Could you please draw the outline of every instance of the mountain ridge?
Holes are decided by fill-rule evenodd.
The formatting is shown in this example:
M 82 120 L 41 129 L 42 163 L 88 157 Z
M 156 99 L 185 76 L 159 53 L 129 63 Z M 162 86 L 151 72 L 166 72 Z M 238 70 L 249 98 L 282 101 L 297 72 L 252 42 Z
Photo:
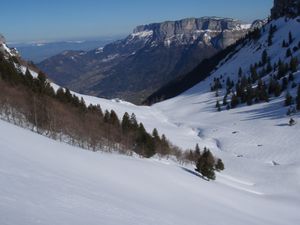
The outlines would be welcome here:
M 140 103 L 146 97 L 165 83 L 182 74 L 186 73 L 192 69 L 201 61 L 206 58 L 210 57 L 225 47 L 233 43 L 247 33 L 250 26 L 233 19 L 204 17 L 198 19 L 194 18 L 137 26 L 131 34 L 124 39 L 108 44 L 104 48 L 100 48 L 87 52 L 80 51 L 66 57 L 67 52 L 53 57 L 37 65 L 48 74 L 51 79 L 60 84 L 68 87 L 81 93 L 110 98 L 119 98 L 129 100 L 136 103 Z M 214 27 L 215 30 L 208 30 Z

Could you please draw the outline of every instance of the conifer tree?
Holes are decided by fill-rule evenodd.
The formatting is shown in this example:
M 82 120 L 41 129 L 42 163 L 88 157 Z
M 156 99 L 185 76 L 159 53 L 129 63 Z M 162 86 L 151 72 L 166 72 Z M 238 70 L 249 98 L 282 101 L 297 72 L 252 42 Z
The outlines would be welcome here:
M 257 71 L 255 67 L 251 66 L 250 70 L 252 81 L 256 81 L 258 79 L 258 75 Z
M 298 68 L 299 62 L 297 58 L 298 57 L 292 57 L 290 63 L 290 68 L 291 72 L 294 72 L 292 73 L 296 72 Z
M 125 113 L 123 116 L 121 124 L 122 129 L 123 133 L 128 133 L 130 130 L 131 126 L 129 114 L 126 112 Z
M 41 72 L 39 72 L 38 75 L 38 79 L 41 85 L 44 86 L 46 82 L 47 79 L 45 74 Z
M 27 85 L 27 86 L 32 88 L 33 82 L 33 78 L 28 68 L 27 67 L 25 74 L 25 78 L 24 76 L 25 80 L 25 85 Z
M 247 87 L 247 94 L 246 99 L 247 105 L 252 105 L 253 92 L 252 87 L 253 86 L 249 85 Z
M 197 159 L 201 156 L 201 152 L 200 149 L 199 144 L 196 144 L 195 149 L 195 155 Z
M 274 92 L 275 97 L 279 97 L 281 94 L 282 90 L 281 86 L 278 81 L 275 81 Z
M 296 100 L 297 102 L 296 106 L 297 110 L 300 110 L 300 84 L 298 87 Z
M 291 31 L 289 33 L 289 44 L 292 44 L 293 41 L 293 37 Z
M 200 173 L 205 177 L 209 179 L 214 180 L 215 178 L 214 168 L 215 164 L 215 160 L 213 156 L 209 150 L 205 148 L 203 153 L 199 159 L 198 159 L 196 164 L 196 168 L 195 170 Z
M 138 127 L 137 118 L 136 120 L 136 116 L 133 112 L 130 117 L 130 124 L 131 122 L 132 129 L 137 129 Z
M 217 100 L 216 105 L 217 110 L 220 112 L 221 110 L 221 108 L 219 100 Z
M 278 80 L 284 76 L 286 72 L 286 69 L 284 64 L 280 59 L 278 62 L 278 71 L 277 78 Z
M 238 73 L 239 78 L 241 78 L 243 74 L 242 68 L 240 66 Z
M 268 61 L 268 54 L 266 49 L 265 49 L 262 54 L 262 59 L 261 60 L 263 61 L 261 61 L 264 66 Z
M 154 128 L 152 132 L 152 135 L 154 139 L 159 140 L 160 138 L 158 132 L 156 128 Z
M 235 108 L 239 103 L 239 98 L 234 94 L 233 93 L 231 100 L 231 108 Z
M 292 52 L 290 48 L 288 48 L 286 52 L 286 57 L 288 58 L 292 56 Z
M 287 44 L 285 40 L 283 40 L 282 45 L 283 48 L 286 48 L 287 46 Z
M 223 99 L 223 106 L 226 106 L 228 104 L 227 99 L 227 94 L 226 94 Z
M 216 165 L 217 166 L 215 166 L 217 171 L 221 171 L 225 169 L 223 161 L 220 159 L 218 159 Z
M 288 86 L 288 80 L 285 76 L 282 80 L 282 88 L 281 86 L 282 91 L 286 90 Z
M 108 110 L 105 110 L 104 117 L 104 122 L 107 123 L 109 122 L 110 118 L 110 114 Z
M 271 61 L 269 58 L 268 60 L 266 72 L 268 73 L 272 72 L 273 68 L 271 62 Z
M 285 98 L 285 106 L 289 106 L 292 105 L 293 101 L 293 97 L 291 96 L 289 92 L 287 92 Z
M 119 127 L 120 123 L 119 119 L 115 111 L 113 110 L 111 110 L 109 119 L 109 123 L 115 126 L 115 127 Z
M 273 39 L 274 33 L 275 33 L 277 29 L 276 25 L 272 25 L 271 23 L 270 27 L 268 39 L 268 46 L 271 46 L 273 43 Z

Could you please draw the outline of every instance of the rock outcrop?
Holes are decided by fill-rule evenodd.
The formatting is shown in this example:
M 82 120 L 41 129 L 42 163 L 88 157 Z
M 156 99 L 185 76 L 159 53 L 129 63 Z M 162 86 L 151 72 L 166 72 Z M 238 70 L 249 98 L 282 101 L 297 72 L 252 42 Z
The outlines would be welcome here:
M 161 23 L 155 23 L 147 25 L 142 25 L 135 28 L 133 34 L 142 34 L 146 32 L 152 33 L 152 44 L 157 44 L 161 41 L 167 45 L 173 44 L 174 45 L 185 45 L 192 44 L 200 40 L 205 44 L 211 44 L 218 48 L 224 48 L 236 41 L 236 39 L 245 34 L 250 25 L 244 25 L 239 21 L 232 19 L 227 18 L 207 17 L 200 18 L 189 18 L 177 21 L 168 21 Z
M 276 19 L 280 17 L 286 16 L 291 17 L 299 16 L 300 14 L 300 0 L 274 0 L 274 5 L 271 11 L 271 17 L 272 19 Z

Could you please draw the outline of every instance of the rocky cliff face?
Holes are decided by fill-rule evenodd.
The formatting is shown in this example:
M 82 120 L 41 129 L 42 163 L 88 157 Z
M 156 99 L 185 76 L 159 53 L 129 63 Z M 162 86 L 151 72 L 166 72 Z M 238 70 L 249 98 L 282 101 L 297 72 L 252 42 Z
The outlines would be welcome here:
M 107 45 L 103 48 L 96 49 L 88 52 L 65 52 L 42 62 L 38 65 L 42 70 L 46 71 L 51 78 L 60 85 L 66 86 L 76 91 L 87 94 L 110 98 L 122 98 L 133 102 L 138 103 L 162 85 L 179 76 L 186 73 L 194 68 L 198 63 L 230 45 L 245 35 L 251 26 L 243 24 L 237 20 L 212 17 L 198 18 L 200 19 L 193 18 L 139 26 L 134 29 L 133 33 L 124 39 Z
M 274 0 L 274 6 L 271 11 L 271 15 L 272 19 L 276 19 L 283 16 L 287 16 L 292 17 L 300 15 L 300 0 Z
M 168 21 L 161 23 L 157 23 L 146 25 L 139 26 L 134 29 L 133 35 L 142 35 L 147 33 L 152 35 L 152 45 L 158 44 L 161 42 L 168 46 L 171 44 L 176 45 L 185 45 L 192 44 L 200 40 L 205 44 L 209 45 L 210 44 L 217 48 L 224 48 L 236 41 L 236 36 L 244 35 L 248 28 L 250 28 L 250 25 L 245 25 L 240 22 L 236 20 L 223 18 L 211 17 L 205 17 L 201 18 L 191 18 L 185 19 L 178 21 Z M 212 40 L 218 38 L 214 42 Z

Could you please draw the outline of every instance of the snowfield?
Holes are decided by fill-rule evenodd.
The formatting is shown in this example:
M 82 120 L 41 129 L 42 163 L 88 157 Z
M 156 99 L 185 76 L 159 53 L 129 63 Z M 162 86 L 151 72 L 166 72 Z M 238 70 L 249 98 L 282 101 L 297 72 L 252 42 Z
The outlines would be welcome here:
M 147 160 L 110 154 L 97 153 L 86 151 L 57 142 L 31 132 L 0 121 L 0 200 L 0 225 L 34 224 L 51 225 L 55 224 L 90 225 L 96 224 L 117 225 L 121 224 L 136 225 L 145 225 L 162 224 L 166 225 L 201 224 L 211 225 L 220 224 L 236 225 L 255 224 L 291 224 L 297 224 L 299 220 L 299 199 L 252 191 L 254 184 L 246 180 L 239 180 L 228 175 L 218 176 L 217 182 L 207 182 L 196 176 L 190 172 L 171 162 L 152 159 Z
M 171 142 L 183 148 L 194 148 L 196 144 L 210 148 L 215 155 L 224 161 L 225 171 L 218 175 L 215 182 L 206 182 L 193 173 L 193 167 L 188 165 L 184 168 L 172 161 L 153 159 L 148 160 L 111 154 L 97 153 L 90 152 L 48 139 L 31 132 L 0 121 L 0 225 L 39 224 L 48 225 L 63 224 L 148 225 L 152 224 L 169 225 L 201 224 L 208 225 L 295 225 L 300 223 L 300 113 L 292 116 L 298 123 L 293 127 L 288 126 L 287 108 L 283 107 L 285 93 L 279 98 L 273 99 L 269 102 L 247 106 L 241 105 L 235 109 L 217 112 L 215 106 L 217 98 L 214 93 L 209 91 L 213 78 L 221 75 L 236 80 L 238 68 L 242 67 L 243 71 L 248 72 L 250 65 L 260 60 L 263 48 L 267 47 L 272 62 L 285 59 L 286 48 L 281 51 L 282 39 L 288 40 L 288 32 L 292 30 L 295 46 L 300 40 L 300 24 L 297 19 L 286 21 L 279 19 L 276 23 L 278 30 L 275 34 L 272 47 L 266 46 L 269 27 L 258 42 L 246 46 L 216 70 L 209 78 L 179 96 L 152 106 L 137 106 L 121 100 L 109 100 L 76 94 L 84 99 L 87 104 L 100 104 L 103 110 L 115 110 L 120 118 L 126 112 L 136 114 L 138 121 L 142 122 L 150 133 L 156 127 L 160 134 L 164 133 Z M 300 71 L 294 75 L 298 84 L 300 80 Z M 300 58 L 300 51 L 294 55 Z M 296 90 L 290 90 L 293 95 Z

